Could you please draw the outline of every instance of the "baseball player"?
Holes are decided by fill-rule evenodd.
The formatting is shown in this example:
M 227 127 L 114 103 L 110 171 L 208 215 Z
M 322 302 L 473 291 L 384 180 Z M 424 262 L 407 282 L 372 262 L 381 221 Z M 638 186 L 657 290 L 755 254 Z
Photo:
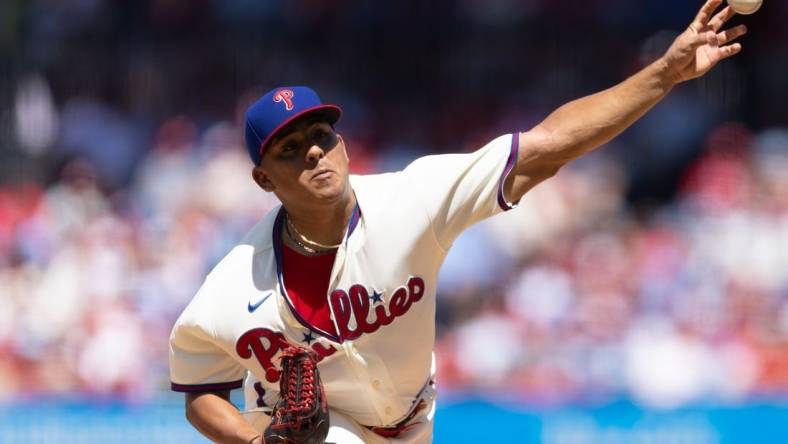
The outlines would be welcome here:
M 731 41 L 747 32 L 743 25 L 721 30 L 734 13 L 728 6 L 714 16 L 722 0 L 709 0 L 661 58 L 615 87 L 563 105 L 530 131 L 499 136 L 473 153 L 429 156 L 418 159 L 400 172 L 363 176 L 349 175 L 346 143 L 333 127 L 342 112 L 337 106 L 322 104 L 316 93 L 307 87 L 277 87 L 247 109 L 245 134 L 255 182 L 264 190 L 275 194 L 283 204 L 265 215 L 208 275 L 204 284 L 176 322 L 170 338 L 171 389 L 186 393 L 187 419 L 209 439 L 224 443 L 431 443 L 435 403 L 434 327 L 436 283 L 440 266 L 454 240 L 470 225 L 513 207 L 528 190 L 553 175 L 566 163 L 614 138 L 657 103 L 677 84 L 701 76 L 723 59 L 738 53 L 742 46 Z M 244 387 L 246 409 L 241 413 L 229 401 L 229 391 Z

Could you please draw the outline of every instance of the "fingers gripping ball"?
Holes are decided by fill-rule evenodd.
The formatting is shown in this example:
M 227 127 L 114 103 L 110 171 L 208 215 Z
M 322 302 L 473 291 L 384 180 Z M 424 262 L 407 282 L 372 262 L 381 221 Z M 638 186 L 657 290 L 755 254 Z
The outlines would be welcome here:
M 302 348 L 290 346 L 282 352 L 282 370 L 280 382 L 280 398 L 274 408 L 271 422 L 264 432 L 264 443 L 269 444 L 323 444 L 328 433 L 329 427 L 329 416 L 326 397 L 317 366 L 315 356 L 307 350 Z
M 739 14 L 746 15 L 752 14 L 759 10 L 762 5 L 763 0 L 728 0 L 727 2 L 735 12 Z

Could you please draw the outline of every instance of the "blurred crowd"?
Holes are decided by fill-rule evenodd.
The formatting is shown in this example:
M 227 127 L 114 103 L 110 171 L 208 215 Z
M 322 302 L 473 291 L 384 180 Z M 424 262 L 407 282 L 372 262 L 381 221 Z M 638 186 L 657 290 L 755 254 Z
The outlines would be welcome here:
M 701 401 L 734 402 L 771 395 L 784 396 L 788 388 L 788 178 L 783 171 L 788 165 L 788 129 L 775 129 L 753 134 L 737 123 L 725 123 L 714 129 L 707 138 L 708 148 L 683 177 L 677 197 L 671 204 L 637 209 L 625 206 L 621 166 L 600 154 L 581 161 L 528 193 L 518 209 L 480 225 L 458 241 L 445 264 L 438 318 L 444 329 L 438 344 L 440 383 L 459 390 L 470 387 L 495 396 L 508 396 L 548 404 L 575 402 L 608 402 L 624 395 L 646 405 L 669 408 Z
M 710 397 L 739 398 L 788 389 L 788 191 L 788 128 L 751 134 L 739 124 L 723 124 L 709 135 L 710 150 L 691 168 L 674 203 L 635 211 L 626 207 L 622 167 L 608 155 L 595 155 L 567 168 L 526 196 L 518 209 L 475 226 L 457 242 L 444 267 L 439 292 L 439 382 L 444 388 L 514 395 L 541 403 L 633 396 L 647 403 L 672 405 Z M 130 186 L 109 195 L 98 187 L 93 166 L 81 159 L 67 163 L 55 184 L 0 188 L 0 348 L 4 357 L 0 365 L 0 396 L 6 400 L 36 396 L 85 394 L 147 400 L 167 388 L 167 336 L 174 319 L 193 294 L 207 271 L 276 200 L 252 185 L 247 157 L 228 125 L 219 123 L 198 135 L 185 119 L 177 118 L 163 124 L 155 145 Z
M 107 0 L 13 1 L 0 3 L 0 56 L 0 152 L 0 402 L 73 395 L 147 402 L 168 392 L 167 338 L 172 324 L 211 268 L 277 200 L 254 186 L 239 130 L 242 112 L 252 98 L 274 85 L 309 84 L 345 110 L 338 128 L 348 142 L 353 173 L 397 170 L 422 154 L 473 150 L 501 133 L 527 129 L 564 101 L 611 85 L 658 55 L 693 14 L 694 3 L 674 0 L 654 5 L 622 1 L 529 1 L 361 2 L 275 1 L 111 2 Z M 742 57 L 725 63 L 706 79 L 679 88 L 632 129 L 600 151 L 578 161 L 524 197 L 519 208 L 472 228 L 456 242 L 442 271 L 438 298 L 438 383 L 445 393 L 469 390 L 546 405 L 631 398 L 648 405 L 670 407 L 701 400 L 734 401 L 788 391 L 788 187 L 788 123 L 784 77 L 788 38 L 777 20 L 784 4 L 772 3 L 773 13 L 757 16 L 764 26 L 749 36 Z
M 108 194 L 97 185 L 95 166 L 79 158 L 65 164 L 57 181 L 45 188 L 30 182 L 20 187 L 0 188 L 0 273 L 0 348 L 4 357 L 0 366 L 0 397 L 9 399 L 46 395 L 88 395 L 147 399 L 167 385 L 167 341 L 172 323 L 195 292 L 207 272 L 274 202 L 271 196 L 257 190 L 250 178 L 250 163 L 241 147 L 234 144 L 211 154 L 202 154 L 201 149 L 218 142 L 227 132 L 220 122 L 198 139 L 194 129 L 186 120 L 177 118 L 163 125 L 155 147 L 139 168 L 137 178 L 129 187 Z

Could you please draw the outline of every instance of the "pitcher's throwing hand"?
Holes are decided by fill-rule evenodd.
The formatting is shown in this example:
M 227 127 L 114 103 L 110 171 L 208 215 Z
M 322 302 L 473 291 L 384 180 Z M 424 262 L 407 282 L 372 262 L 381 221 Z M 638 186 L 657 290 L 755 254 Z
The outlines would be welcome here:
M 665 55 L 664 60 L 676 83 L 693 79 L 705 74 L 721 60 L 739 53 L 742 48 L 741 43 L 731 43 L 748 31 L 744 24 L 722 30 L 726 22 L 737 13 L 728 5 L 715 15 L 714 13 L 722 3 L 722 0 L 708 0 L 703 6 L 692 23 L 673 43 Z

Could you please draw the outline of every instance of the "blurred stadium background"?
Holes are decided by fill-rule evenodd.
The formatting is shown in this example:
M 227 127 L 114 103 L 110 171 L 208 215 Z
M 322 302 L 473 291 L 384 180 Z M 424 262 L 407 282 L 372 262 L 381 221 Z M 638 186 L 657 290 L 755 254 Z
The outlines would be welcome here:
M 308 84 L 346 111 L 337 128 L 348 140 L 354 173 L 396 170 L 422 154 L 472 150 L 501 133 L 527 129 L 565 101 L 611 86 L 657 56 L 694 15 L 700 1 L 560 0 L 353 1 L 215 0 L 4 0 L 0 8 L 0 443 L 204 442 L 183 418 L 182 397 L 168 391 L 167 342 L 170 326 L 210 268 L 276 200 L 254 187 L 239 128 L 242 112 L 252 98 L 278 84 Z M 768 0 L 760 12 L 744 20 L 751 28 L 742 53 L 699 81 L 681 86 L 621 138 L 569 167 L 525 197 L 521 208 L 471 229 L 456 244 L 441 274 L 437 344 L 440 398 L 435 442 L 515 442 L 568 444 L 780 442 L 788 422 L 788 62 L 788 3 Z

